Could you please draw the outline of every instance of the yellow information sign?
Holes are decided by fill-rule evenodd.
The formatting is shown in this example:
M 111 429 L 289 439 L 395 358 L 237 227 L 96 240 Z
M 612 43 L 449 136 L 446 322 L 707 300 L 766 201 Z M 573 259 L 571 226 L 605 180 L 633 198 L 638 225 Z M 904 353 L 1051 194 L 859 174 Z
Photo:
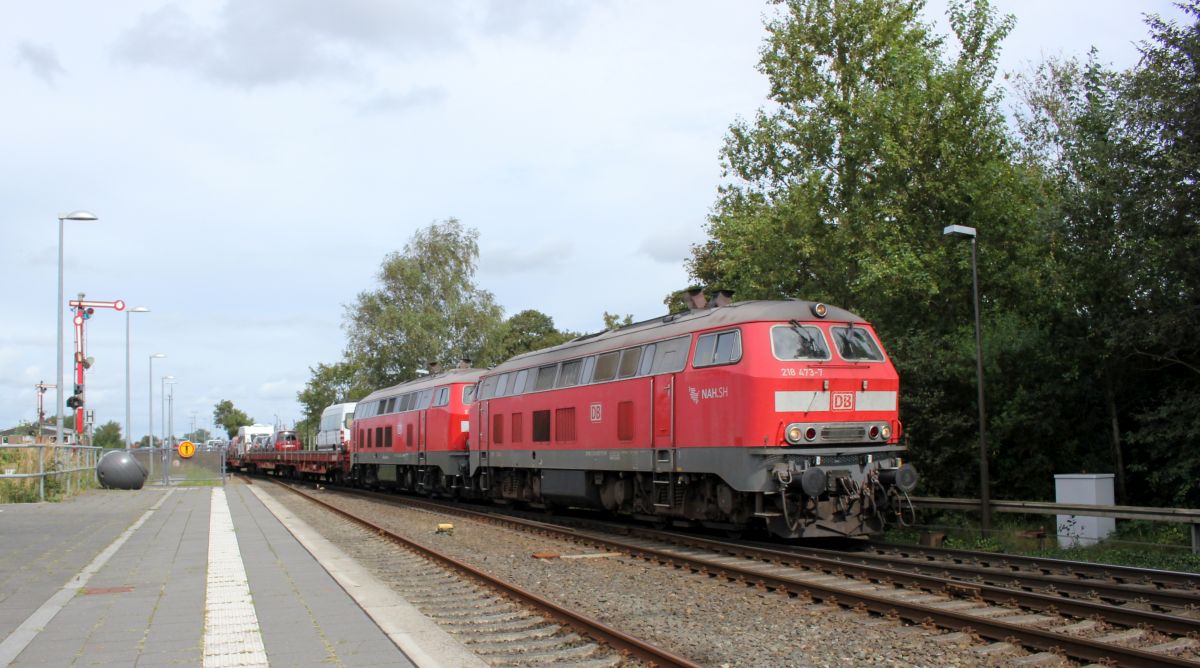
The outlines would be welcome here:
M 180 443 L 177 448 L 179 456 L 186 459 L 191 457 L 195 454 L 196 446 L 190 441 L 185 440 Z

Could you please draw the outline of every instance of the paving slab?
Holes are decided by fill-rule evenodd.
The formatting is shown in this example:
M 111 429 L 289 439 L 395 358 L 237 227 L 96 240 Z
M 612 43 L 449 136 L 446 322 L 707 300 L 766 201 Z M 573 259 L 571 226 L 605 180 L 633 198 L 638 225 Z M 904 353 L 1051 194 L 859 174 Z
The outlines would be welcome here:
M 73 666 L 118 665 L 135 667 L 226 665 L 325 666 L 479 666 L 482 662 L 410 609 L 366 574 L 299 520 L 241 483 L 215 488 L 206 487 L 89 492 L 64 503 L 0 506 L 0 653 L 0 666 Z M 229 586 L 242 587 L 243 610 L 250 610 L 248 628 L 237 627 L 242 613 L 227 613 L 223 602 Z M 216 636 L 212 626 L 227 614 L 234 614 L 235 634 Z M 246 659 L 239 642 L 249 634 L 256 638 L 260 659 Z M 236 576 L 220 575 L 230 562 L 241 568 Z M 356 575 L 349 594 L 344 573 Z M 366 612 L 359 604 L 369 598 Z M 417 658 L 414 663 L 400 646 Z

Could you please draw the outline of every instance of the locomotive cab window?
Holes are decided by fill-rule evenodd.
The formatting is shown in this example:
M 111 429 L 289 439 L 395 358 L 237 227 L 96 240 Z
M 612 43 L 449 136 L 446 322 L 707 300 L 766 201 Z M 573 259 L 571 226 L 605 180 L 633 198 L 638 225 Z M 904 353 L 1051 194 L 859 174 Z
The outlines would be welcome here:
M 862 327 L 832 327 L 831 331 L 840 356 L 847 361 L 883 361 L 883 355 L 868 331 Z
M 463 388 L 462 397 L 462 401 L 465 406 L 471 404 L 475 401 L 476 393 L 476 385 L 468 385 Z
M 497 379 L 495 376 L 484 379 L 480 384 L 480 394 L 483 399 L 489 399 L 495 396 L 495 391 Z M 466 395 L 464 391 L 464 403 L 471 403 L 466 399 Z
M 772 348 L 774 356 L 781 361 L 795 360 L 828 360 L 832 357 L 824 336 L 818 327 L 801 325 L 797 324 L 773 326 L 771 330 Z
M 620 353 L 616 351 L 599 355 L 595 364 L 595 368 L 592 382 L 603 382 L 615 379 Z
M 539 391 L 553 388 L 556 377 L 557 369 L 557 365 L 549 365 L 538 368 L 535 390 Z
M 656 348 L 656 344 L 650 344 L 644 347 L 641 362 L 638 371 L 638 375 L 646 375 L 650 373 L 651 368 L 653 361 Z
M 506 373 L 499 376 L 497 382 L 494 396 L 501 397 L 508 395 L 508 384 L 511 374 Z
M 698 337 L 696 348 L 693 358 L 693 367 L 701 367 L 735 363 L 740 361 L 742 350 L 740 338 L 740 330 L 734 330 L 705 334 Z
M 653 362 L 651 366 L 650 373 L 654 374 L 671 373 L 682 371 L 685 365 L 687 351 L 690 345 L 690 336 L 683 336 L 657 343 L 653 353 Z
M 511 395 L 515 395 L 523 393 L 526 391 L 526 386 L 529 374 L 529 369 L 519 371 L 516 375 L 509 393 Z
M 642 350 L 639 346 L 638 348 L 630 348 L 622 351 L 618 375 L 619 378 L 628 378 L 636 375 L 638 370 Z
M 580 360 L 571 360 L 563 363 L 562 368 L 555 387 L 570 387 L 579 384 L 579 377 L 583 362 Z

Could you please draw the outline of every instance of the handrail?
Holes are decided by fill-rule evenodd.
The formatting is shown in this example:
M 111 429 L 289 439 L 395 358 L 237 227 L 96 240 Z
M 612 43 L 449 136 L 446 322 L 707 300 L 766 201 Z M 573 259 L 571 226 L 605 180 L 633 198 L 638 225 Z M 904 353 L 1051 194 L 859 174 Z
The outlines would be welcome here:
M 1200 524 L 1200 509 L 1142 507 L 1136 506 L 1072 504 L 1032 501 L 993 500 L 988 503 L 994 511 L 1012 513 L 1054 515 L 1077 515 L 1194 524 Z M 980 507 L 981 501 L 976 499 L 927 497 L 912 497 L 911 501 L 916 506 L 939 509 L 974 510 Z
M 990 509 L 996 512 L 1049 515 L 1071 515 L 1089 517 L 1101 517 L 1191 524 L 1191 545 L 1193 553 L 1200 554 L 1200 509 L 1143 507 L 1136 506 L 1071 504 L 1031 501 L 989 500 Z M 911 502 L 917 507 L 966 511 L 979 510 L 982 502 L 978 499 L 923 497 L 911 497 Z

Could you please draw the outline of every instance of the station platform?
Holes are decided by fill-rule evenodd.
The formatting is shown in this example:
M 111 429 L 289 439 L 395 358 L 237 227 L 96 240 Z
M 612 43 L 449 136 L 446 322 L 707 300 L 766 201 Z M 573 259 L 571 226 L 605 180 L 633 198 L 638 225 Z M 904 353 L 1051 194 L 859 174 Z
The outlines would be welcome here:
M 136 491 L 95 490 L 61 503 L 0 505 L 0 666 L 429 666 L 480 667 L 484 663 L 256 486 L 233 481 L 222 487 L 149 487 Z

